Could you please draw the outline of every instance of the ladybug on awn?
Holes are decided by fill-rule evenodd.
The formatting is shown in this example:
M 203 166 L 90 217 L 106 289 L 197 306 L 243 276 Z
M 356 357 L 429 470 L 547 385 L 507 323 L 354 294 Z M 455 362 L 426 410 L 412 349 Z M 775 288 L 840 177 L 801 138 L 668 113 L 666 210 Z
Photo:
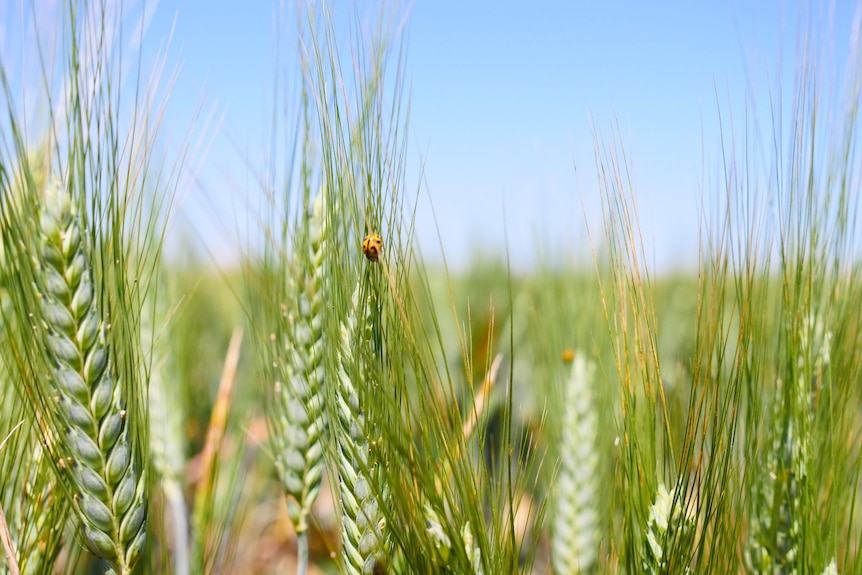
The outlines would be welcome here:
M 362 252 L 369 261 L 373 262 L 377 262 L 382 251 L 383 245 L 382 240 L 379 235 L 375 233 L 367 235 L 362 244 Z

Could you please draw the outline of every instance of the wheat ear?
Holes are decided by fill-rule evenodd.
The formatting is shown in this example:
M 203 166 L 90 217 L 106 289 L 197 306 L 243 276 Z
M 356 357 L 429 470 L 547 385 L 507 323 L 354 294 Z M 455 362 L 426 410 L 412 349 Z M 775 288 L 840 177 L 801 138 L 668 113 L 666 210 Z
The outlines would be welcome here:
M 151 414 L 150 425 L 150 452 L 153 458 L 153 466 L 161 481 L 161 486 L 171 519 L 173 539 L 173 566 L 175 575 L 188 575 L 190 566 L 189 559 L 189 514 L 183 491 L 181 472 L 184 461 L 182 447 L 182 437 L 181 424 L 178 417 L 180 410 L 176 408 L 176 402 L 169 402 L 167 386 L 159 366 L 154 366 L 154 371 L 150 380 L 149 409 Z
M 765 456 L 765 467 L 758 477 L 756 491 L 749 517 L 748 534 L 744 556 L 746 571 L 753 574 L 789 575 L 797 572 L 796 567 L 799 533 L 795 517 L 798 513 L 799 481 L 805 476 L 797 473 L 805 468 L 799 462 L 800 449 L 793 416 L 783 409 L 785 405 L 782 381 L 778 379 L 772 401 L 771 438 L 769 450 Z
M 157 327 L 164 322 L 166 304 L 162 284 L 153 301 L 144 306 L 145 313 L 142 318 L 142 341 L 144 349 L 149 353 L 151 367 L 149 382 L 149 447 L 154 469 L 159 479 L 172 524 L 173 544 L 173 570 L 176 575 L 187 575 L 190 569 L 189 552 L 189 515 L 183 492 L 182 479 L 185 445 L 182 425 L 183 407 L 177 386 L 170 386 L 167 373 L 168 349 L 162 338 L 157 335 L 162 330 Z
M 17 546 L 21 575 L 33 575 L 50 571 L 60 550 L 61 535 L 57 533 L 63 529 L 62 520 L 67 517 L 65 510 L 69 509 L 59 500 L 55 491 L 57 484 L 40 444 L 36 443 L 33 454 L 29 459 L 26 476 L 20 498 L 17 503 L 17 518 L 20 523 L 17 538 Z
M 118 379 L 107 338 L 110 327 L 100 315 L 99 291 L 94 284 L 87 236 L 67 190 L 57 184 L 47 191 L 39 225 L 38 280 L 46 331 L 46 356 L 53 375 L 51 382 L 60 416 L 66 427 L 59 449 L 66 457 L 62 462 L 74 488 L 74 507 L 80 520 L 85 541 L 93 552 L 110 562 L 116 573 L 129 573 L 140 558 L 145 543 L 147 506 L 144 479 L 140 469 L 123 396 L 123 387 Z
M 61 496 L 53 468 L 40 443 L 36 425 L 32 425 L 33 412 L 17 392 L 9 376 L 15 374 L 7 365 L 4 354 L 0 354 L 0 413 L 0 501 L 7 511 L 8 539 L 4 541 L 5 558 L 0 553 L 0 575 L 13 575 L 18 572 L 27 575 L 51 572 L 62 543 L 64 527 L 67 521 L 69 508 L 67 500 Z M 0 332 L 0 346 L 6 347 L 8 343 Z M 0 524 L 0 539 L 5 535 Z
M 595 365 L 586 360 L 582 354 L 576 354 L 564 394 L 563 425 L 560 448 L 561 467 L 556 481 L 554 524 L 552 540 L 553 563 L 556 573 L 575 573 L 588 571 L 595 561 L 597 542 L 597 516 L 595 508 L 596 489 L 594 483 L 598 461 L 596 445 L 597 421 L 591 399 L 591 389 Z
M 484 569 L 481 556 L 481 550 L 475 541 L 470 522 L 466 521 L 461 531 L 462 540 L 464 544 L 465 551 L 472 568 L 472 575 L 484 575 Z
M 749 573 L 790 575 L 806 569 L 799 566 L 806 558 L 800 556 L 801 535 L 800 516 L 808 488 L 808 471 L 811 449 L 812 402 L 813 388 L 823 384 L 822 377 L 830 361 L 831 332 L 808 316 L 799 330 L 800 347 L 795 378 L 789 389 L 779 378 L 773 392 L 769 450 L 765 456 L 765 465 L 758 478 L 757 488 L 749 518 L 749 531 L 744 554 L 746 568 Z M 811 381 L 806 376 L 806 365 L 809 361 L 814 377 Z
M 289 266 L 287 300 L 282 305 L 283 318 L 282 337 L 276 337 L 273 364 L 276 370 L 275 403 L 271 419 L 275 465 L 288 498 L 289 515 L 299 535 L 307 531 L 311 507 L 319 493 L 324 467 L 322 436 L 325 426 L 323 390 L 324 376 L 324 296 L 324 256 L 326 247 L 325 194 L 321 192 L 314 201 L 312 212 L 296 241 L 296 256 Z
M 675 503 L 675 489 L 667 490 L 663 483 L 658 488 L 655 501 L 650 508 L 645 539 L 645 547 L 642 562 L 642 573 L 651 574 L 667 573 L 671 560 L 669 553 L 671 545 L 684 546 L 690 545 L 694 536 L 695 516 L 690 509 L 682 510 L 685 505 L 681 499 Z M 690 569 L 687 565 L 683 572 L 690 573 Z
M 341 329 L 339 359 L 337 401 L 339 425 L 337 429 L 339 489 L 342 503 L 342 547 L 345 572 L 351 575 L 372 575 L 388 563 L 389 545 L 386 529 L 386 519 L 380 507 L 382 503 L 376 495 L 383 493 L 378 465 L 369 461 L 369 441 L 365 431 L 363 412 L 353 378 L 363 378 L 366 387 L 371 373 L 363 353 L 371 344 L 373 325 L 370 312 L 372 304 L 370 300 L 360 301 L 358 289 L 353 298 L 351 311 Z M 357 316 L 365 309 L 363 326 L 358 325 Z

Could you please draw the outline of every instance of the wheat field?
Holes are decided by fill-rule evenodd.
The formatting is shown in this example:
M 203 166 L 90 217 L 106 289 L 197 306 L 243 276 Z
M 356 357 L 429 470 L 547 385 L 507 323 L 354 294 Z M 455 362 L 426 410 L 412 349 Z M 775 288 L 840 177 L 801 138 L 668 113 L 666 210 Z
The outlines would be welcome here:
M 136 70 L 140 83 L 123 81 L 130 67 L 111 40 L 118 31 L 103 3 L 67 0 L 55 48 L 60 80 L 43 70 L 48 127 L 35 134 L 1 57 L 2 115 L 0 130 L 0 573 L 351 574 L 655 573 L 862 574 L 862 286 L 858 214 L 862 157 L 856 141 L 862 60 L 855 55 L 835 97 L 820 84 L 814 46 L 800 53 L 795 82 L 772 111 L 767 154 L 753 152 L 754 126 L 721 125 L 719 174 L 703 195 L 698 263 L 690 273 L 660 274 L 649 265 L 629 156 L 617 123 L 597 121 L 592 135 L 603 210 L 602 228 L 589 231 L 589 245 L 540 249 L 527 270 L 512 271 L 505 256 L 478 258 L 458 273 L 425 259 L 416 241 L 413 212 L 420 184 L 406 178 L 409 125 L 406 46 L 383 15 L 369 36 L 339 29 L 325 4 L 306 5 L 299 18 L 301 93 L 273 112 L 271 153 L 253 185 L 262 202 L 247 213 L 261 237 L 238 239 L 240 260 L 226 264 L 192 249 L 166 249 L 177 199 L 185 193 L 184 156 L 170 157 L 159 144 L 169 98 L 158 97 L 159 70 Z

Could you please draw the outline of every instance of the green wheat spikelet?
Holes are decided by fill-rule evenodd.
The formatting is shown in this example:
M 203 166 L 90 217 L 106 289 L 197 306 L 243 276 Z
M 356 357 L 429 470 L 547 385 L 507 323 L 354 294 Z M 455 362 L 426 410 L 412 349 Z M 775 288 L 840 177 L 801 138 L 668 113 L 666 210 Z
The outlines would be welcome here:
M 426 533 L 435 546 L 441 557 L 444 561 L 448 560 L 452 547 L 451 539 L 449 537 L 439 515 L 431 505 L 427 501 L 424 505 L 424 511 L 426 526 Z
M 185 444 L 183 428 L 183 403 L 176 381 L 169 369 L 170 355 L 164 338 L 168 330 L 164 326 L 166 315 L 165 282 L 160 282 L 160 288 L 143 308 L 142 321 L 142 346 L 151 359 L 148 400 L 149 412 L 149 451 L 154 469 L 165 498 L 165 507 L 171 518 L 173 539 L 173 572 L 177 575 L 186 575 L 189 571 L 188 511 L 183 491 L 183 470 L 185 462 Z
M 183 410 L 177 386 L 171 384 L 168 366 L 170 356 L 164 341 L 168 331 L 164 325 L 167 314 L 165 298 L 163 291 L 166 287 L 160 284 L 158 293 L 143 307 L 141 336 L 143 349 L 151 359 L 149 386 L 149 447 L 153 463 L 153 467 L 163 484 L 179 485 L 185 464 L 183 422 Z
M 181 411 L 177 406 L 178 402 L 174 391 L 169 388 L 171 382 L 166 380 L 163 363 L 165 359 L 160 352 L 152 368 L 149 391 L 149 410 L 151 414 L 150 427 L 150 450 L 153 460 L 153 466 L 165 486 L 180 488 L 183 468 L 185 463 Z
M 748 572 L 756 574 L 791 575 L 799 572 L 801 532 L 801 516 L 808 485 L 808 469 L 811 449 L 812 401 L 814 387 L 822 384 L 823 375 L 830 361 L 831 333 L 808 316 L 799 330 L 800 351 L 796 366 L 797 372 L 792 385 L 787 388 L 779 378 L 772 399 L 771 441 L 765 459 L 764 471 L 759 478 L 759 487 L 749 519 L 749 533 L 745 551 L 745 562 Z M 812 370 L 806 370 L 806 361 L 810 361 Z M 811 381 L 806 375 L 809 371 L 815 377 Z
M 564 394 L 563 427 L 560 450 L 561 467 L 556 482 L 555 512 L 552 544 L 554 569 L 558 573 L 576 573 L 589 571 L 595 561 L 597 541 L 597 517 L 595 507 L 596 489 L 593 483 L 597 468 L 596 435 L 597 421 L 591 399 L 591 383 L 596 367 L 581 354 L 577 354 L 572 364 L 571 373 Z
M 276 377 L 273 412 L 270 418 L 276 468 L 288 498 L 290 516 L 298 533 L 304 533 L 308 527 L 308 516 L 320 489 L 324 468 L 322 437 L 325 427 L 323 386 L 324 382 L 324 294 L 326 235 L 324 193 L 319 193 L 313 204 L 312 212 L 296 239 L 296 255 L 288 266 L 287 293 L 282 306 L 281 334 L 275 336 L 273 365 Z
M 465 552 L 472 567 L 472 575 L 484 575 L 484 569 L 481 556 L 481 549 L 476 545 L 471 526 L 468 520 L 464 525 L 461 532 L 462 540 L 464 543 Z
M 424 512 L 426 527 L 426 533 L 436 549 L 440 559 L 445 564 L 455 564 L 450 560 L 453 549 L 453 544 L 438 514 L 430 504 L 426 502 L 424 506 Z M 464 522 L 460 532 L 460 540 L 468 561 L 469 571 L 464 571 L 472 575 L 484 575 L 485 571 L 483 566 L 481 550 L 475 540 L 470 520 Z
M 669 552 L 674 545 L 681 546 L 690 545 L 693 538 L 695 523 L 695 518 L 687 512 L 683 511 L 683 503 L 679 500 L 674 505 L 674 496 L 675 490 L 668 491 L 662 483 L 658 488 L 654 504 L 650 507 L 649 516 L 645 538 L 645 548 L 642 563 L 643 573 L 655 574 L 668 572 L 670 560 Z M 690 573 L 690 568 L 686 565 L 684 573 Z
M 60 550 L 69 509 L 66 499 L 62 497 L 49 459 L 40 445 L 37 432 L 30 423 L 31 415 L 13 387 L 4 359 L 0 356 L 0 396 L 3 400 L 0 404 L 0 504 L 3 508 L 12 549 L 15 553 L 20 572 L 26 575 L 33 575 L 53 572 L 56 559 Z M 0 552 L 0 575 L 8 575 L 11 571 L 9 563 Z M 0 334 L 0 345 L 6 344 Z
M 117 375 L 107 338 L 110 327 L 100 315 L 99 300 L 100 294 L 94 284 L 87 235 L 73 206 L 69 192 L 60 185 L 55 185 L 47 191 L 39 223 L 37 277 L 45 330 L 46 358 L 52 373 L 51 383 L 60 419 L 65 422 L 65 436 L 58 443 L 58 451 L 63 457 L 61 466 L 73 486 L 74 506 L 81 524 L 85 541 L 93 552 L 110 562 L 117 573 L 129 573 L 140 558 L 145 543 L 147 506 L 144 478 L 136 456 L 121 383 Z
M 756 574 L 789 575 L 797 573 L 796 564 L 799 534 L 799 526 L 795 518 L 798 514 L 800 480 L 805 476 L 799 473 L 803 468 L 799 465 L 801 452 L 796 424 L 791 420 L 782 417 L 783 387 L 781 380 L 776 384 L 773 406 L 772 440 L 766 457 L 764 470 L 758 481 L 759 487 L 755 500 L 755 507 L 749 519 L 749 533 L 745 554 L 745 561 L 748 572 Z
M 371 301 L 366 299 L 364 307 L 357 291 L 354 295 L 352 310 L 341 329 L 337 403 L 339 422 L 338 433 L 338 467 L 339 487 L 342 503 L 342 545 L 345 571 L 351 575 L 373 575 L 379 565 L 386 565 L 389 554 L 386 521 L 377 496 L 380 492 L 379 466 L 368 460 L 369 445 L 364 426 L 364 417 L 358 393 L 353 383 L 352 378 L 364 378 L 366 386 L 371 370 L 367 369 L 363 353 L 371 343 L 372 322 L 370 317 Z M 366 312 L 364 325 L 360 328 L 356 318 L 363 306 Z
M 19 566 L 22 575 L 33 575 L 52 571 L 57 556 L 60 550 L 61 533 L 67 509 L 54 493 L 58 487 L 40 444 L 36 443 L 31 456 L 26 457 L 26 474 L 20 494 L 16 499 L 14 507 L 14 515 L 9 517 L 11 534 L 17 551 Z M 5 562 L 1 562 L 0 573 L 6 574 Z

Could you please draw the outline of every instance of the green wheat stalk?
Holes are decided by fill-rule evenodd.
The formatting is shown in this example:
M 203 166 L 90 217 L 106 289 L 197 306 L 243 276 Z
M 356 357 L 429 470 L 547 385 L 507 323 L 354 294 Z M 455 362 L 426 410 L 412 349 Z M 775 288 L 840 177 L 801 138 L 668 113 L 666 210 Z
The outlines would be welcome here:
M 413 252 L 410 217 L 405 194 L 405 138 L 409 108 L 401 99 L 404 77 L 400 52 L 390 59 L 388 44 L 400 32 L 399 20 L 381 14 L 379 27 L 372 37 L 356 37 L 348 50 L 341 41 L 326 4 L 322 5 L 321 25 L 310 10 L 307 66 L 309 93 L 317 113 L 322 177 L 330 210 L 332 303 L 339 320 L 326 323 L 335 338 L 348 312 L 358 276 L 370 282 L 380 316 L 375 318 L 375 376 L 385 381 L 351 380 L 362 402 L 366 439 L 373 439 L 367 472 L 381 472 L 386 480 L 374 483 L 378 507 L 385 492 L 385 527 L 395 549 L 386 566 L 378 565 L 385 572 L 474 573 L 477 560 L 488 573 L 511 573 L 522 569 L 518 539 L 510 523 L 516 495 L 528 481 L 514 462 L 517 450 L 512 441 L 512 388 L 502 392 L 501 423 L 490 441 L 483 424 L 472 438 L 462 430 L 463 407 L 458 401 L 462 381 L 439 360 L 450 342 L 441 342 L 433 312 L 424 326 L 421 306 L 429 286 L 418 255 Z M 376 262 L 367 261 L 358 247 L 369 233 L 378 233 L 384 241 L 383 256 Z M 477 455 L 488 452 L 498 465 L 488 467 Z M 348 53 L 355 57 L 348 66 L 342 56 Z M 355 319 L 362 324 L 361 312 Z
M 148 506 L 147 368 L 141 360 L 140 303 L 160 251 L 164 220 L 170 205 L 168 189 L 176 184 L 185 153 L 181 153 L 172 171 L 152 156 L 151 148 L 162 114 L 154 105 L 156 75 L 130 99 L 122 97 L 126 68 L 120 46 L 125 44 L 120 12 L 102 4 L 73 1 L 64 4 L 56 54 L 63 61 L 59 71 L 39 59 L 49 118 L 45 135 L 46 162 L 30 160 L 28 136 L 29 124 L 16 104 L 4 61 L 0 63 L 0 81 L 5 99 L 0 166 L 15 166 L 20 182 L 12 187 L 4 176 L 0 192 L 0 224 L 8 263 L 16 270 L 6 287 L 11 302 L 3 353 L 14 387 L 24 403 L 56 481 L 52 496 L 71 507 L 81 541 L 117 574 L 131 573 L 143 554 L 147 538 Z M 52 85 L 62 77 L 62 92 L 55 98 Z M 77 555 L 73 550 L 66 568 L 73 569 Z

